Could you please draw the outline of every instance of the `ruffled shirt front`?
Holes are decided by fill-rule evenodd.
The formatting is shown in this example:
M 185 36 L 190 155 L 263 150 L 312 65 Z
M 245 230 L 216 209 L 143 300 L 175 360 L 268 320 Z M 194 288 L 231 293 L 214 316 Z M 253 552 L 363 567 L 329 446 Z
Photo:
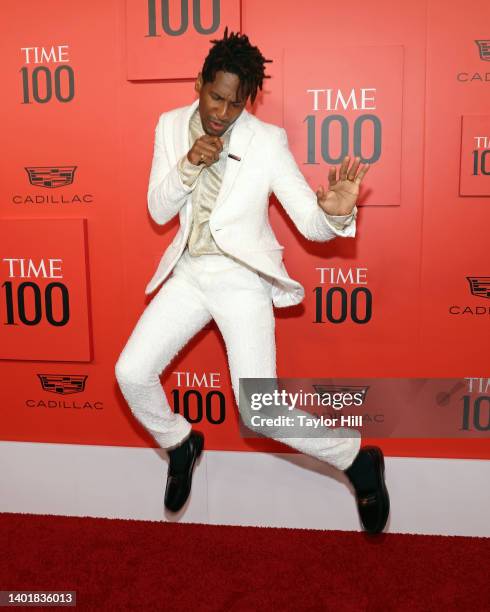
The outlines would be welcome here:
M 179 161 L 179 170 L 183 182 L 190 187 L 194 187 L 192 194 L 192 223 L 187 245 L 189 252 L 193 257 L 205 254 L 219 254 L 223 253 L 214 240 L 209 227 L 209 219 L 217 198 L 220 188 L 227 161 L 230 135 L 234 124 L 231 124 L 221 137 L 224 141 L 223 148 L 217 161 L 208 167 L 204 164 L 194 165 L 187 158 L 187 154 Z M 189 150 L 198 138 L 205 134 L 197 107 L 190 119 L 189 128 Z

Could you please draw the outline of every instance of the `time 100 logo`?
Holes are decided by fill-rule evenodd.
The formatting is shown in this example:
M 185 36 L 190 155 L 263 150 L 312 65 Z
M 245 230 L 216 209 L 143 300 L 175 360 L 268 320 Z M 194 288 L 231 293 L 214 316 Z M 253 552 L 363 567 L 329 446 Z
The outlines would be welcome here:
M 189 29 L 189 6 L 191 0 L 180 0 L 180 20 L 178 20 L 177 11 L 172 11 L 172 21 L 174 24 L 178 21 L 179 25 L 173 28 L 170 22 L 170 0 L 160 0 L 161 22 L 161 26 L 164 33 L 169 36 L 181 36 Z M 210 27 L 204 27 L 202 23 L 201 6 L 201 0 L 192 0 L 192 21 L 193 27 L 196 32 L 203 35 L 208 35 L 217 31 L 220 25 L 221 9 L 220 0 L 210 0 L 212 4 L 211 15 L 212 15 Z M 157 32 L 157 16 L 156 12 L 157 4 L 156 0 L 148 0 L 148 37 L 155 37 L 160 35 Z M 172 2 L 173 6 L 179 4 L 178 2 Z

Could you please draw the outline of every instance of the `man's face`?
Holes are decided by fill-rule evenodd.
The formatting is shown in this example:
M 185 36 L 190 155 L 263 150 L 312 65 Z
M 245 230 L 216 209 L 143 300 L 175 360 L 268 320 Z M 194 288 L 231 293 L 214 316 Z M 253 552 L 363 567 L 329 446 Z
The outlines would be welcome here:
M 247 98 L 239 100 L 238 96 L 239 78 L 236 74 L 222 71 L 217 71 L 213 82 L 203 83 L 201 71 L 199 73 L 195 83 L 195 89 L 199 94 L 199 112 L 203 128 L 206 134 L 214 136 L 221 136 L 232 123 L 238 118 L 246 104 Z

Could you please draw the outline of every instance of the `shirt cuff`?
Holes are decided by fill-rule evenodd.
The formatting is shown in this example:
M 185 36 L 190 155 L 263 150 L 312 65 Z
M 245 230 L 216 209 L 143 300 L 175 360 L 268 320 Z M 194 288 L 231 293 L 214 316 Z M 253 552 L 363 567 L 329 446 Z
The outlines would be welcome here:
M 324 211 L 323 211 L 326 218 L 331 225 L 335 228 L 339 230 L 344 230 L 348 226 L 356 219 L 358 210 L 356 205 L 351 212 L 347 215 L 330 215 Z
M 201 164 L 197 166 L 191 163 L 188 159 L 187 154 L 182 157 L 178 163 L 178 169 L 182 182 L 189 187 L 192 188 L 194 187 L 201 172 L 205 165 L 206 164 Z

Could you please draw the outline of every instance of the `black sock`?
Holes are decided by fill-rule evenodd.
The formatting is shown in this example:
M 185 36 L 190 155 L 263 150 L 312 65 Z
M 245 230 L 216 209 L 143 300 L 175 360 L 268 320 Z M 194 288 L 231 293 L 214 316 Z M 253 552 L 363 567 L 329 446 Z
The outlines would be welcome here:
M 344 471 L 357 489 L 365 491 L 371 490 L 375 488 L 377 483 L 376 472 L 373 460 L 369 453 L 360 451 L 351 465 Z
M 178 446 L 173 449 L 167 450 L 169 457 L 170 463 L 170 467 L 172 471 L 182 471 L 186 467 L 188 460 L 189 456 L 188 449 L 188 438 Z

